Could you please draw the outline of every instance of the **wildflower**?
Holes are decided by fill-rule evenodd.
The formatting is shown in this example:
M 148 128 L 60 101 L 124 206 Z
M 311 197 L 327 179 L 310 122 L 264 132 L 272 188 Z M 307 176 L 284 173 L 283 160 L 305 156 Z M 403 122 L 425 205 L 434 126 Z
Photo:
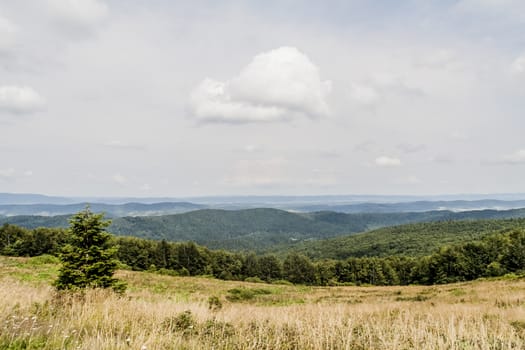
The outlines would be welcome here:
M 141 350 L 147 350 L 147 349 L 146 345 L 142 345 Z
M 129 335 L 128 335 L 125 341 L 126 341 L 127 345 L 129 346 L 131 342 L 131 339 Z

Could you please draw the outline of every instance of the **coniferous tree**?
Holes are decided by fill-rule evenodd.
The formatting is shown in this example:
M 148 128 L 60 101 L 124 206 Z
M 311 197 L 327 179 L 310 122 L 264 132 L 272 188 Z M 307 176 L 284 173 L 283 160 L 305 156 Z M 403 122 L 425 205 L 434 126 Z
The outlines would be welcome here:
M 60 258 L 62 265 L 60 269 L 58 278 L 55 282 L 56 288 L 60 290 L 71 289 L 96 288 L 112 288 L 119 292 L 124 292 L 126 285 L 112 276 L 116 269 L 119 261 L 115 259 L 117 250 L 115 246 L 110 246 L 111 235 L 104 230 L 111 222 L 103 220 L 103 214 L 93 214 L 87 206 L 84 210 L 74 215 L 70 220 L 69 232 L 71 236 L 71 243 L 66 245 L 63 249 Z

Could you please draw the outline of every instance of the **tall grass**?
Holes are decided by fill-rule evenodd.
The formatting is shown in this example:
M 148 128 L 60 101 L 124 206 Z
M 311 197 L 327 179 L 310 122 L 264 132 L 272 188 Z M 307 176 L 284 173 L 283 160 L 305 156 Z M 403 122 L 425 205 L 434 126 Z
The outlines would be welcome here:
M 41 273 L 53 269 L 53 265 L 37 265 L 27 268 L 30 261 L 1 258 L 0 266 L 0 349 L 270 349 L 525 349 L 525 281 L 519 279 L 487 281 L 431 287 L 342 287 L 316 288 L 228 282 L 200 278 L 160 276 L 148 273 L 121 272 L 119 277 L 129 282 L 130 289 L 123 298 L 107 291 L 90 290 L 80 295 L 57 295 L 49 284 L 42 281 L 23 278 L 24 273 Z M 244 299 L 238 295 L 250 295 Z

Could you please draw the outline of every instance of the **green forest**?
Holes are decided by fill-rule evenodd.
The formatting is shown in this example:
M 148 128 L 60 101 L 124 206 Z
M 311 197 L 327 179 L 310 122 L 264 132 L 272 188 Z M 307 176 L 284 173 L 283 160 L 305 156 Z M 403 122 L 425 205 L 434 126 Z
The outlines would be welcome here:
M 483 277 L 494 277 L 512 273 L 520 273 L 525 267 L 525 232 L 523 219 L 509 219 L 426 223 L 403 225 L 332 240 L 322 240 L 280 251 L 276 254 L 257 254 L 253 252 L 232 252 L 224 250 L 213 250 L 190 241 L 176 242 L 112 235 L 110 243 L 116 249 L 120 267 L 126 269 L 155 271 L 162 274 L 190 276 L 205 275 L 227 280 L 242 280 L 315 285 L 333 285 L 360 284 L 383 285 L 436 284 L 471 280 Z M 41 255 L 60 256 L 63 247 L 72 239 L 69 231 L 63 228 L 39 228 L 29 229 L 5 223 L 0 229 L 0 254 L 11 256 L 36 256 Z
M 391 226 L 412 223 L 437 222 L 439 232 L 441 223 L 451 221 L 507 219 L 525 217 L 525 209 L 518 209 L 501 211 L 487 210 L 460 212 L 438 211 L 406 213 L 363 213 L 347 214 L 328 211 L 305 213 L 294 213 L 277 209 L 262 208 L 258 209 L 232 210 L 205 209 L 180 214 L 156 216 L 114 217 L 108 230 L 115 235 L 172 241 L 191 241 L 212 249 L 225 249 L 231 251 L 251 251 L 262 253 L 270 251 L 285 250 L 302 243 L 353 234 L 386 227 L 385 235 L 389 232 Z M 42 227 L 68 227 L 69 214 L 60 216 L 20 216 L 0 217 L 0 224 L 7 223 L 31 229 Z M 321 257 L 339 258 L 352 255 L 361 256 L 371 255 L 363 251 L 352 251 L 350 255 L 343 252 L 334 254 L 323 251 Z M 448 243 L 461 242 L 455 238 L 454 227 L 448 227 L 443 231 L 450 232 Z M 427 229 L 416 226 L 403 228 L 409 235 L 412 230 L 416 234 Z M 386 255 L 402 253 L 404 249 L 411 249 L 407 242 L 403 242 L 399 251 L 386 252 Z M 475 226 L 471 238 L 479 237 L 475 232 L 487 232 Z M 424 247 L 414 247 L 414 250 L 419 250 L 425 254 L 431 252 Z M 319 248 L 314 248 L 304 253 L 312 257 L 319 257 L 312 251 Z M 345 247 L 352 246 L 357 242 L 352 242 Z M 342 242 L 336 242 L 337 247 Z

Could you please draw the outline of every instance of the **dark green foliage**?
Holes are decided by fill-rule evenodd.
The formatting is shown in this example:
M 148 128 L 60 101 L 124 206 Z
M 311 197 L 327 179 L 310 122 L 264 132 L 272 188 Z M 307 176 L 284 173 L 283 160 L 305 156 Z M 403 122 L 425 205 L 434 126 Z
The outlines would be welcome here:
M 19 255 L 19 250 L 16 246 L 20 246 L 20 241 L 24 242 L 27 238 L 28 234 L 28 231 L 20 227 L 8 224 L 4 224 L 0 230 L 0 251 L 2 255 Z
M 243 276 L 248 277 L 260 276 L 260 266 L 258 257 L 253 253 L 248 253 L 250 254 L 245 255 L 242 262 L 242 269 L 241 271 Z
M 234 288 L 229 290 L 228 289 L 228 294 L 226 297 L 227 300 L 233 302 L 238 302 L 250 300 L 254 298 L 259 295 L 266 295 L 271 294 L 270 290 L 262 288 L 255 288 L 251 289 L 247 288 Z
M 316 278 L 315 285 L 334 285 L 336 281 L 336 269 L 335 271 L 336 262 L 331 260 L 325 260 L 323 261 L 319 261 L 315 263 L 315 274 Z
M 209 248 L 242 251 L 253 251 L 260 253 L 281 247 L 285 250 L 298 245 L 302 249 L 301 243 L 376 229 L 381 227 L 418 222 L 438 222 L 438 228 L 441 223 L 453 220 L 464 220 L 469 226 L 470 220 L 512 218 L 525 217 L 525 209 L 498 211 L 491 210 L 460 212 L 437 211 L 409 213 L 368 213 L 348 214 L 332 212 L 294 213 L 276 209 L 220 210 L 205 209 L 181 214 L 145 217 L 127 217 L 115 218 L 108 229 L 115 234 L 120 235 L 171 241 L 191 241 Z M 335 243 L 328 248 L 333 254 L 320 256 L 310 252 L 305 253 L 313 258 L 321 257 L 343 259 L 349 256 L 364 256 L 375 255 L 375 250 L 380 250 L 385 255 L 398 254 L 400 249 L 407 249 L 409 254 L 417 254 L 424 255 L 430 253 L 422 242 L 405 236 L 411 234 L 411 227 L 402 227 L 402 234 L 394 241 L 388 242 L 363 241 L 360 250 L 348 255 L 348 250 L 353 244 L 342 245 Z M 0 217 L 0 224 L 6 222 L 32 229 L 38 227 L 68 227 L 68 216 L 45 217 L 31 216 Z M 454 237 L 448 237 L 449 241 L 443 244 L 455 244 Z M 439 232 L 426 232 L 436 238 Z M 321 249 L 320 254 L 325 254 L 325 248 Z M 419 227 L 415 226 L 413 230 L 420 231 Z M 469 238 L 464 234 L 465 242 Z M 456 231 L 464 229 L 459 226 Z M 471 233 L 476 236 L 477 230 Z
M 162 325 L 167 331 L 174 332 L 180 332 L 184 335 L 188 335 L 193 333 L 196 331 L 196 327 L 197 323 L 194 318 L 190 310 L 187 310 L 173 317 L 169 317 L 163 321 Z
M 221 300 L 216 296 L 210 296 L 208 299 L 208 308 L 213 311 L 217 311 L 221 309 L 223 305 L 222 304 Z
M 276 256 L 272 255 L 265 255 L 260 257 L 259 257 L 258 261 L 259 265 L 259 273 L 258 277 L 267 282 L 271 282 L 275 280 L 279 280 L 282 279 L 282 265 L 280 260 Z
M 230 337 L 235 334 L 235 328 L 232 323 L 216 320 L 215 318 L 211 320 L 207 320 L 202 326 L 201 330 L 202 334 L 209 337 L 213 339 L 222 339 Z
M 0 254 L 4 255 L 25 256 L 33 256 L 45 254 L 49 254 L 56 255 L 68 239 L 68 235 L 66 231 L 62 229 L 38 228 L 31 230 L 26 229 L 10 224 L 4 224 L 0 229 Z
M 447 283 L 508 274 L 521 275 L 525 268 L 525 229 L 525 219 L 472 221 L 413 224 L 385 229 L 345 238 L 353 242 L 357 251 L 366 251 L 375 256 L 353 256 L 342 259 L 318 259 L 312 263 L 307 256 L 287 251 L 284 261 L 273 255 L 240 254 L 222 250 L 214 251 L 191 242 L 179 243 L 146 240 L 132 237 L 105 237 L 103 246 L 110 252 L 118 248 L 118 258 L 122 264 L 136 270 L 147 270 L 182 276 L 207 275 L 222 279 L 275 282 L 284 279 L 293 283 L 319 285 L 356 284 L 393 285 Z M 64 256 L 86 256 L 73 249 L 75 243 L 83 248 L 84 241 L 69 232 L 59 229 L 39 229 L 29 230 L 5 224 L 0 230 L 0 252 L 5 255 L 30 256 L 42 254 L 54 254 L 67 242 L 71 243 L 64 248 Z M 68 275 L 70 279 L 84 281 L 85 267 L 79 266 Z M 387 255 L 388 251 L 404 252 L 415 256 Z M 416 246 L 426 252 L 423 256 L 415 253 Z M 98 227 L 103 230 L 107 225 L 99 218 L 102 223 Z M 91 271 L 97 273 L 104 270 L 96 268 Z M 88 257 L 97 256 L 89 252 Z M 99 281 L 93 284 L 103 284 Z
M 119 247 L 117 255 L 118 260 L 119 260 L 135 270 L 146 270 L 153 264 L 155 265 L 161 257 L 157 259 L 154 258 L 154 251 L 156 247 L 155 242 L 133 237 L 118 238 L 114 237 L 114 245 Z M 160 269 L 167 266 L 159 265 Z
M 309 258 L 303 255 L 292 253 L 286 257 L 283 263 L 283 277 L 287 280 L 293 283 L 297 283 L 312 284 L 315 282 L 315 269 Z
M 126 287 L 112 276 L 117 267 L 119 261 L 114 258 L 116 257 L 117 247 L 110 245 L 111 235 L 103 230 L 109 225 L 109 221 L 103 221 L 103 214 L 94 214 L 87 208 L 73 216 L 70 222 L 70 244 L 65 245 L 60 255 L 60 259 L 62 264 L 55 285 L 58 290 L 92 288 L 112 288 L 118 291 L 123 292 Z
M 452 245 L 481 239 L 485 235 L 499 230 L 525 227 L 525 219 L 507 219 L 503 220 L 450 221 L 410 224 L 383 228 L 359 234 L 343 236 L 331 239 L 299 243 L 291 250 L 308 256 L 313 259 L 345 259 L 349 257 L 384 257 L 400 255 L 407 256 L 423 256 L 431 254 L 437 249 L 445 245 Z M 289 253 L 290 248 L 280 250 L 280 256 Z

